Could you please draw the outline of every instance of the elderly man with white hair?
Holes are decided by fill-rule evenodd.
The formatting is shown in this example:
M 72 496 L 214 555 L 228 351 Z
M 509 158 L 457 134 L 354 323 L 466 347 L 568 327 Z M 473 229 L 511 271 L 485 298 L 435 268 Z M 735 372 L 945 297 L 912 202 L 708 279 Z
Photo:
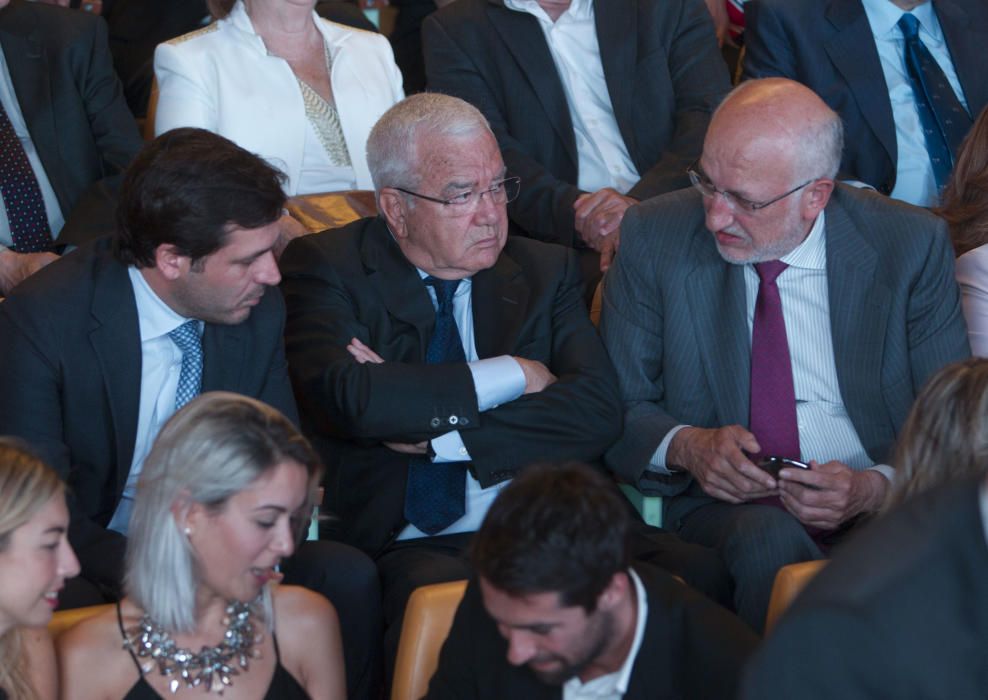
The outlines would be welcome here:
M 734 580 L 736 610 L 755 630 L 762 627 L 774 575 L 781 565 L 820 557 L 860 517 L 881 505 L 893 469 L 883 465 L 918 389 L 937 368 L 969 354 L 945 223 L 926 211 L 834 182 L 842 150 L 841 119 L 809 89 L 783 78 L 746 82 L 729 96 L 713 116 L 700 159 L 688 170 L 695 187 L 648 201 L 624 218 L 621 253 L 606 281 L 601 331 L 618 374 L 625 405 L 624 435 L 607 453 L 607 464 L 626 481 L 666 496 L 665 524 L 686 540 L 718 548 Z
M 507 235 L 507 204 L 524 184 L 507 172 L 495 139 L 482 113 L 460 99 L 437 94 L 420 94 L 402 101 L 382 116 L 368 139 L 368 158 L 381 214 L 337 230 L 300 238 L 289 245 L 281 261 L 288 314 L 285 343 L 305 429 L 327 461 L 327 500 L 340 536 L 375 557 L 382 578 L 388 642 L 394 649 L 407 597 L 416 586 L 470 575 L 462 554 L 500 488 L 520 469 L 538 459 L 597 461 L 620 432 L 620 407 L 613 370 L 582 303 L 580 275 L 572 249 Z M 714 554 L 657 532 L 644 547 L 687 580 L 702 579 L 691 563 L 697 557 L 715 578 L 727 579 Z

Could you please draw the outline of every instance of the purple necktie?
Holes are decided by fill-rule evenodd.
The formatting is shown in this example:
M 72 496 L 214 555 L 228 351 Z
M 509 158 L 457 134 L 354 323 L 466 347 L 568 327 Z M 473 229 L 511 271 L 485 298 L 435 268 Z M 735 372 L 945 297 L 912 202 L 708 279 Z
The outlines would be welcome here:
M 750 397 L 750 414 L 749 429 L 755 436 L 762 451 L 753 457 L 753 461 L 768 455 L 800 459 L 800 453 L 795 394 L 789 349 L 781 299 L 775 279 L 789 266 L 779 261 L 769 261 L 753 265 L 761 280 L 754 313 L 751 354 Z
M 41 252 L 51 250 L 53 242 L 42 195 L 37 179 L 24 150 L 4 107 L 0 103 L 0 191 L 6 210 L 12 238 L 12 249 L 22 253 Z

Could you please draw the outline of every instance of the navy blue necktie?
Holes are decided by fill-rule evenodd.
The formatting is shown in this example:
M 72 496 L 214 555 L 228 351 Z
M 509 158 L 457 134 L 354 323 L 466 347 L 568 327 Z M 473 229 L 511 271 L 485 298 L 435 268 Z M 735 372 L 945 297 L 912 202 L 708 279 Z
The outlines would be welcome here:
M 53 241 L 40 187 L 27 156 L 4 107 L 0 103 L 0 191 L 6 211 L 12 239 L 11 247 L 14 251 L 24 253 L 51 251 Z
M 198 321 L 189 320 L 167 334 L 182 352 L 182 362 L 175 400 L 175 410 L 177 411 L 194 398 L 200 394 L 203 370 L 203 357 L 201 341 L 199 333 Z
M 414 456 L 410 459 L 405 498 L 404 514 L 409 523 L 428 535 L 433 535 L 447 528 L 465 514 L 465 500 L 466 462 L 459 462 L 435 464 L 425 457 Z M 453 314 L 453 297 L 461 280 L 442 280 L 429 276 L 423 281 L 436 290 L 437 303 L 435 326 L 426 353 L 426 364 L 458 363 L 467 361 Z
M 954 157 L 964 137 L 972 125 L 972 120 L 958 99 L 942 70 L 919 37 L 919 21 L 911 13 L 904 13 L 897 23 L 905 39 L 904 55 L 907 72 L 910 78 L 938 189 L 942 189 L 947 182 L 953 167 Z

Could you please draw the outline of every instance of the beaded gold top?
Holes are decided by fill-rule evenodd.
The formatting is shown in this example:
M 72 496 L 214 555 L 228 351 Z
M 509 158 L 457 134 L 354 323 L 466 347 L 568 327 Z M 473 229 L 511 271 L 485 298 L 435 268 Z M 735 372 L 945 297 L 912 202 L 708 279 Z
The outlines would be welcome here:
M 342 167 L 348 167 L 352 165 L 342 130 L 338 113 L 334 105 L 324 99 L 311 87 L 300 79 L 296 78 L 302 93 L 306 115 L 318 138 L 334 165 Z M 324 49 L 328 72 L 331 76 L 332 62 L 328 47 L 324 43 Z

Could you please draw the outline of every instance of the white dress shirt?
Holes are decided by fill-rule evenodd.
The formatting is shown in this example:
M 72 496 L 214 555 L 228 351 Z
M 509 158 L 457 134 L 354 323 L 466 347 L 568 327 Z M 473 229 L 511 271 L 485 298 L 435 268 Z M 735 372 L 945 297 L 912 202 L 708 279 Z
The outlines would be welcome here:
M 54 191 L 29 133 L 18 102 L 2 47 L 0 47 L 0 100 L 25 151 L 40 188 L 52 236 L 56 238 L 64 223 L 64 218 Z M 13 243 L 6 209 L 2 197 L 0 197 L 0 246 L 8 247 Z
M 897 24 L 904 12 L 889 0 L 861 0 L 872 31 L 889 94 L 896 131 L 897 159 L 896 183 L 890 196 L 920 206 L 932 206 L 938 203 L 939 195 L 910 79 L 907 72 L 904 56 L 904 38 Z M 965 109 L 969 109 L 951 60 L 942 29 L 931 2 L 926 2 L 910 11 L 919 22 L 919 37 L 944 73 L 954 92 Z
M 566 97 L 575 134 L 578 157 L 578 188 L 591 193 L 608 186 L 624 194 L 639 181 L 640 176 L 632 161 L 619 129 L 605 80 L 596 30 L 593 0 L 573 0 L 568 9 L 554 22 L 534 0 L 505 0 L 504 4 L 509 9 L 530 14 L 538 20 L 554 62 Z
M 792 368 L 801 457 L 803 461 L 815 460 L 821 463 L 837 459 L 856 471 L 874 467 L 890 480 L 895 472 L 887 465 L 875 465 L 866 452 L 849 417 L 840 392 L 831 332 L 826 256 L 825 212 L 821 212 L 804 241 L 780 260 L 789 266 L 776 278 L 781 299 Z M 744 271 L 746 306 L 746 319 L 750 340 L 759 285 L 759 277 L 752 264 L 745 264 Z M 660 473 L 669 473 L 665 465 L 666 452 L 673 436 L 684 426 L 678 426 L 663 438 L 652 460 L 652 469 Z
M 961 292 L 962 308 L 968 330 L 968 336 L 973 355 L 980 357 L 988 357 L 988 243 L 965 253 L 957 259 L 955 273 Z
M 122 496 L 108 527 L 126 536 L 138 479 L 144 462 L 161 427 L 174 412 L 176 393 L 180 376 L 183 354 L 167 334 L 190 320 L 174 312 L 151 288 L 139 270 L 129 266 L 128 272 L 135 297 L 139 322 L 141 345 L 141 380 L 138 422 L 132 464 Z M 200 335 L 204 325 L 200 322 Z
M 467 278 L 460 281 L 453 298 L 453 314 L 472 376 L 480 413 L 522 396 L 526 385 L 524 373 L 517 361 L 506 355 L 480 360 L 476 351 L 471 300 L 472 280 Z M 477 531 L 489 507 L 499 492 L 509 482 L 505 481 L 486 488 L 482 487 L 477 479 L 467 472 L 465 515 L 436 535 Z M 433 461 L 439 463 L 470 461 L 470 455 L 458 431 L 452 431 L 431 440 L 431 444 L 436 455 Z M 430 536 L 409 523 L 399 534 L 398 540 Z M 435 289 L 426 284 L 434 308 L 438 307 Z M 429 275 L 420 269 L 419 274 L 423 279 Z
M 621 700 L 628 689 L 634 664 L 642 643 L 648 611 L 647 595 L 639 576 L 632 568 L 628 572 L 634 588 L 637 606 L 636 611 L 635 633 L 632 645 L 620 669 L 612 673 L 601 676 L 584 683 L 577 677 L 573 677 L 563 685 L 563 700 Z

